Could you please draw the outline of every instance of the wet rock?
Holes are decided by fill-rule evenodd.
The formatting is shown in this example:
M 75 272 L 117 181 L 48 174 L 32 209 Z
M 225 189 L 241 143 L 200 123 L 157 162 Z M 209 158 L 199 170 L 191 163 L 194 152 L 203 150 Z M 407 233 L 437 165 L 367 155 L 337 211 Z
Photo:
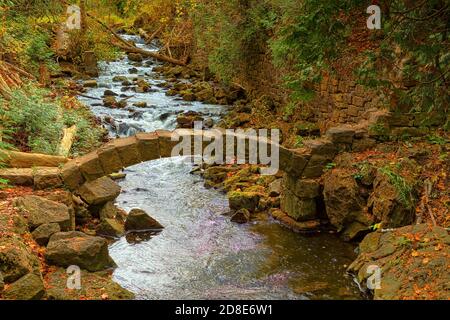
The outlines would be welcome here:
M 194 123 L 198 121 L 203 121 L 203 117 L 197 112 L 193 111 L 190 111 L 183 114 L 177 116 L 177 128 L 183 128 L 187 129 L 194 128 Z
M 118 94 L 111 90 L 105 90 L 103 96 L 118 96 Z
M 355 235 L 359 233 L 354 228 L 359 224 L 353 225 L 351 223 L 359 223 L 361 232 L 367 231 L 369 226 L 374 222 L 365 213 L 366 200 L 361 196 L 360 188 L 353 177 L 352 173 L 343 169 L 335 169 L 335 170 L 328 172 L 324 175 L 324 198 L 327 215 L 332 225 L 338 229 L 338 231 L 344 231 L 348 228 L 353 228 L 351 234 Z
M 93 88 L 98 86 L 97 81 L 95 80 L 88 80 L 84 82 L 83 85 L 86 88 Z
M 144 112 L 142 111 L 137 111 L 133 112 L 133 113 L 129 115 L 129 118 L 136 120 L 142 120 L 143 118 Z
M 70 230 L 72 224 L 69 209 L 66 205 L 40 197 L 31 195 L 15 199 L 15 205 L 26 219 L 31 230 L 33 230 L 43 224 L 48 224 L 55 223 L 59 224 L 62 230 Z
M 76 265 L 83 269 L 93 272 L 104 270 L 115 266 L 115 263 L 109 255 L 108 244 L 106 240 L 100 237 L 89 236 L 83 233 L 73 231 L 75 232 L 57 233 L 50 238 L 45 256 L 48 262 L 52 264 L 64 267 L 67 267 L 71 265 Z
M 164 113 L 159 116 L 159 120 L 164 121 L 168 119 L 172 114 L 173 113 L 167 112 L 169 113 Z
M 203 128 L 205 129 L 209 129 L 213 128 L 214 124 L 214 120 L 211 118 L 207 118 L 203 120 Z
M 108 176 L 113 180 L 113 181 L 125 179 L 126 178 L 126 174 L 124 173 L 113 173 Z
M 133 107 L 134 106 L 138 108 L 147 108 L 148 106 L 147 102 L 135 102 L 137 103 L 133 103 Z
M 228 197 L 230 206 L 231 209 L 235 211 L 242 209 L 246 209 L 250 211 L 251 212 L 255 212 L 256 208 L 258 207 L 260 196 L 258 193 L 250 192 L 231 191 L 233 192 L 228 193 Z
M 112 80 L 114 82 L 121 82 L 128 81 L 128 78 L 125 76 L 114 76 Z
M 3 276 L 3 281 L 6 283 L 11 283 L 17 280 L 23 276 L 31 272 L 38 271 L 39 269 L 39 261 L 37 257 L 32 254 L 30 250 L 23 242 L 21 238 L 16 236 L 12 237 L 0 237 L 0 271 Z
M 121 237 L 124 233 L 124 225 L 122 224 L 118 221 L 114 219 L 110 219 L 106 218 L 107 219 L 101 219 L 100 225 L 99 226 L 97 230 L 97 235 L 112 237 L 116 238 Z
M 251 215 L 249 211 L 246 209 L 244 208 L 239 210 L 231 216 L 231 221 L 236 223 L 243 224 L 248 223 L 250 220 Z
M 125 87 L 121 89 L 124 89 L 120 91 L 123 91 L 121 92 L 126 91 L 132 89 L 129 87 L 133 84 L 128 80 L 124 80 L 126 81 L 122 81 L 121 85 Z
M 59 224 L 55 223 L 52 223 L 48 224 L 44 224 L 35 229 L 32 233 L 32 235 L 35 240 L 38 244 L 42 246 L 46 246 L 51 236 L 56 233 L 61 231 Z
M 136 62 L 142 62 L 143 60 L 143 58 L 141 54 L 137 53 L 128 53 L 128 55 L 127 55 L 129 60 Z
M 160 229 L 164 228 L 160 223 L 151 217 L 144 211 L 140 209 L 132 209 L 128 215 L 125 224 L 125 231 L 144 231 Z
M 108 177 L 102 177 L 102 178 L 86 183 L 78 189 L 78 193 L 83 200 L 90 205 L 101 205 L 106 203 L 115 199 L 119 196 L 121 189 L 115 182 Z
M 45 290 L 42 278 L 40 275 L 29 273 L 10 285 L 3 293 L 4 299 L 9 300 L 38 300 L 42 299 L 45 295 Z
M 127 100 L 128 99 L 122 99 L 118 101 L 116 106 L 121 109 L 126 108 L 128 103 Z
M 138 73 L 138 69 L 134 67 L 132 68 L 131 68 L 127 71 L 131 74 L 137 74 Z
M 291 217 L 281 210 L 277 209 L 271 209 L 270 212 L 273 217 L 282 223 L 282 224 L 290 229 L 294 230 L 296 232 L 302 232 L 313 231 L 317 230 L 320 226 L 321 225 L 319 220 L 298 221 Z
M 117 101 L 115 97 L 113 96 L 106 96 L 103 100 L 103 105 L 108 108 L 115 108 L 117 105 Z

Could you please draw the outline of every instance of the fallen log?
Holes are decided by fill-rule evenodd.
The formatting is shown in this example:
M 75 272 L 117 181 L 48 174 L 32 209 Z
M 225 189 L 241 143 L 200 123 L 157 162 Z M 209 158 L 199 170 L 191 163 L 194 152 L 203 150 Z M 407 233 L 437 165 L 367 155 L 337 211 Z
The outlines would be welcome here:
M 134 45 L 130 43 L 121 37 L 112 29 L 99 19 L 92 15 L 88 13 L 87 12 L 87 16 L 92 19 L 103 27 L 107 30 L 118 40 L 123 44 L 126 46 L 134 47 Z
M 4 159 L 2 159 L 2 163 L 9 167 L 18 168 L 48 167 L 57 167 L 67 162 L 69 160 L 65 157 L 33 153 L 28 153 L 13 151 L 4 151 Z
M 184 61 L 165 56 L 157 53 L 141 49 L 136 47 L 124 39 L 113 30 L 100 20 L 87 12 L 87 16 L 94 20 L 110 32 L 120 43 L 120 44 L 117 43 L 113 44 L 125 51 L 129 53 L 138 53 L 144 56 L 153 58 L 161 61 L 166 62 L 177 65 L 185 66 L 187 63 L 187 57 Z
M 76 136 L 77 128 L 74 124 L 72 127 L 63 129 L 63 137 L 60 143 L 60 145 L 58 151 L 58 155 L 65 157 L 68 157 L 69 154 Z
M 163 29 L 162 25 L 161 27 L 158 28 L 153 34 L 149 35 L 148 34 L 146 31 L 141 28 L 138 29 L 139 35 L 144 39 L 147 44 L 151 43 L 156 37 Z
M 183 60 L 180 60 L 169 57 L 158 53 L 145 50 L 135 47 L 129 47 L 121 45 L 122 44 L 114 44 L 123 50 L 129 53 L 138 53 L 142 55 L 142 56 L 154 58 L 161 61 L 166 62 L 177 65 L 185 66 L 187 63 L 187 58 Z

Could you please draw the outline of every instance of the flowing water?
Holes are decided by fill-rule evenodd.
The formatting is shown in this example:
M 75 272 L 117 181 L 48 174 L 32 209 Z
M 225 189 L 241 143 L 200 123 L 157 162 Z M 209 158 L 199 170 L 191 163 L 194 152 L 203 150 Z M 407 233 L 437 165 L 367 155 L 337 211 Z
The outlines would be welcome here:
M 181 157 L 148 162 L 128 168 L 126 178 L 120 183 L 123 190 L 117 201 L 118 205 L 128 211 L 134 208 L 142 208 L 166 227 L 160 234 L 123 237 L 110 246 L 110 253 L 118 266 L 114 274 L 115 281 L 136 294 L 137 299 L 355 299 L 361 298 L 358 289 L 345 274 L 345 267 L 355 258 L 354 247 L 329 234 L 306 236 L 291 232 L 270 219 L 247 225 L 238 225 L 231 222 L 225 214 L 229 211 L 228 203 L 225 195 L 217 191 L 204 188 L 201 177 L 190 174 L 193 166 Z M 146 101 L 150 107 L 136 110 L 141 111 L 138 118 L 131 116 L 135 111 L 130 109 L 114 110 L 99 106 L 97 100 L 82 98 L 100 118 L 111 117 L 115 121 L 109 128 L 112 136 L 125 136 L 140 131 L 152 131 L 156 129 L 174 129 L 176 124 L 176 114 L 183 111 L 192 110 L 206 114 L 216 120 L 226 111 L 226 107 L 204 104 L 197 102 L 187 103 L 176 97 L 167 97 L 164 89 L 155 86 L 161 82 L 151 70 L 157 63 L 151 62 L 137 67 L 139 75 L 152 85 L 156 91 L 142 94 L 124 93 L 133 96 L 128 103 Z M 122 84 L 111 81 L 115 75 L 126 76 L 131 79 L 137 75 L 128 73 L 134 64 L 126 58 L 114 62 L 102 64 L 102 71 L 98 81 L 102 87 L 89 90 L 86 94 L 93 97 L 101 97 L 106 88 L 121 94 Z M 127 36 L 127 38 L 136 41 L 141 48 L 153 49 L 141 43 L 138 37 Z

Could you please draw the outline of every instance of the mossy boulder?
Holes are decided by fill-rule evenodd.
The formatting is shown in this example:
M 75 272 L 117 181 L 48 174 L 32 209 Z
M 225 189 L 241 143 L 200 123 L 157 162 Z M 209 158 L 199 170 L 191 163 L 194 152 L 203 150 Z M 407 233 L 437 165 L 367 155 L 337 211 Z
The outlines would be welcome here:
M 29 273 L 10 285 L 3 293 L 4 299 L 11 300 L 39 300 L 45 297 L 45 290 L 42 278 L 41 276 L 33 273 Z
M 228 197 L 230 209 L 234 211 L 237 211 L 241 209 L 245 209 L 251 212 L 255 212 L 258 206 L 261 195 L 255 192 L 249 192 L 233 191 L 228 193 Z
M 381 222 L 384 228 L 395 228 L 405 226 L 413 223 L 416 217 L 415 210 L 417 199 L 414 190 L 415 181 L 407 180 L 400 175 L 392 171 L 388 171 L 381 169 L 383 170 L 378 170 L 375 180 L 373 184 L 374 190 L 368 201 L 368 209 L 374 216 L 377 222 Z
M 42 246 L 46 246 L 51 236 L 56 233 L 61 231 L 59 224 L 55 223 L 48 223 L 50 224 L 45 224 L 41 225 L 32 232 L 32 235 L 35 240 L 38 244 Z
M 69 231 L 72 226 L 72 220 L 70 214 L 69 209 L 66 205 L 37 196 L 31 195 L 18 198 L 14 201 L 14 204 L 26 219 L 31 230 L 33 230 L 43 224 L 58 223 L 62 230 Z
M 431 299 L 436 300 L 449 300 L 449 289 L 450 277 L 448 271 L 448 257 L 450 253 L 450 235 L 446 229 L 439 227 L 434 227 L 424 224 L 402 227 L 389 232 L 375 232 L 366 236 L 359 246 L 359 257 L 349 266 L 348 271 L 356 276 L 363 289 L 372 291 L 375 300 Z M 380 287 L 367 288 L 367 284 L 372 282 L 369 278 L 373 276 L 373 271 L 370 271 L 373 265 L 381 269 Z
M 335 169 L 324 174 L 324 191 L 323 191 L 326 213 L 331 223 L 338 231 L 343 232 L 349 237 L 351 235 L 355 236 L 362 232 L 367 231 L 373 220 L 369 216 L 365 214 L 366 201 L 360 192 L 360 188 L 353 176 L 352 172 L 345 169 Z M 352 229 L 347 232 L 345 230 L 349 228 Z M 359 230 L 354 229 L 359 226 Z
M 23 242 L 20 237 L 0 237 L 0 271 L 3 275 L 4 283 L 12 283 L 28 273 L 38 271 L 39 269 L 39 261 L 38 259 Z
M 72 265 L 76 265 L 83 269 L 93 272 L 107 269 L 115 266 L 115 263 L 109 255 L 108 244 L 106 240 L 100 237 L 89 236 L 81 232 L 61 232 L 53 235 L 50 239 L 45 256 L 48 262 L 54 265 L 65 267 Z
M 93 273 L 81 270 L 82 285 L 80 290 L 67 290 L 67 274 L 65 269 L 61 268 L 59 268 L 47 275 L 46 279 L 50 288 L 47 289 L 47 298 L 50 300 L 79 300 L 83 299 L 94 300 L 130 300 L 134 299 L 134 294 L 120 286 L 111 279 L 111 275 L 107 272 L 97 272 Z

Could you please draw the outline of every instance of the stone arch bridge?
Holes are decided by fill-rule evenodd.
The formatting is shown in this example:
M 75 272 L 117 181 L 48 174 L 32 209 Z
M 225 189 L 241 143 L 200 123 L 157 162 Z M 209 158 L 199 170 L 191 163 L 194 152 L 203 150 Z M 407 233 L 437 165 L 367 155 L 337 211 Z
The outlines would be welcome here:
M 59 157 L 42 156 L 40 160 L 36 163 L 30 160 L 20 164 L 20 168 L 15 167 L 12 160 L 10 166 L 15 168 L 0 169 L 0 177 L 9 180 L 11 184 L 20 185 L 33 185 L 37 189 L 55 188 L 64 186 L 73 191 L 77 190 L 83 184 L 120 171 L 125 168 L 144 162 L 171 157 L 175 146 L 185 138 L 190 138 L 192 150 L 191 154 L 195 155 L 194 144 L 195 138 L 201 138 L 201 153 L 216 139 L 221 139 L 225 141 L 231 137 L 234 141 L 234 155 L 237 151 L 239 140 L 245 141 L 245 146 L 241 151 L 245 151 L 245 157 L 247 161 L 257 154 L 256 163 L 267 165 L 261 161 L 262 146 L 265 145 L 263 152 L 270 156 L 275 149 L 277 153 L 271 160 L 277 160 L 277 168 L 291 178 L 298 179 L 313 179 L 321 176 L 325 168 L 341 150 L 351 150 L 353 142 L 358 143 L 357 130 L 350 128 L 339 127 L 329 130 L 324 138 L 305 140 L 303 147 L 298 149 L 288 149 L 264 137 L 250 136 L 246 133 L 232 133 L 221 130 L 218 137 L 217 131 L 197 131 L 190 129 L 178 129 L 174 131 L 159 130 L 148 133 L 139 133 L 132 137 L 114 139 L 88 154 L 74 159 L 69 160 Z M 175 132 L 178 136 L 180 141 L 171 141 Z M 223 150 L 225 155 L 227 150 Z

